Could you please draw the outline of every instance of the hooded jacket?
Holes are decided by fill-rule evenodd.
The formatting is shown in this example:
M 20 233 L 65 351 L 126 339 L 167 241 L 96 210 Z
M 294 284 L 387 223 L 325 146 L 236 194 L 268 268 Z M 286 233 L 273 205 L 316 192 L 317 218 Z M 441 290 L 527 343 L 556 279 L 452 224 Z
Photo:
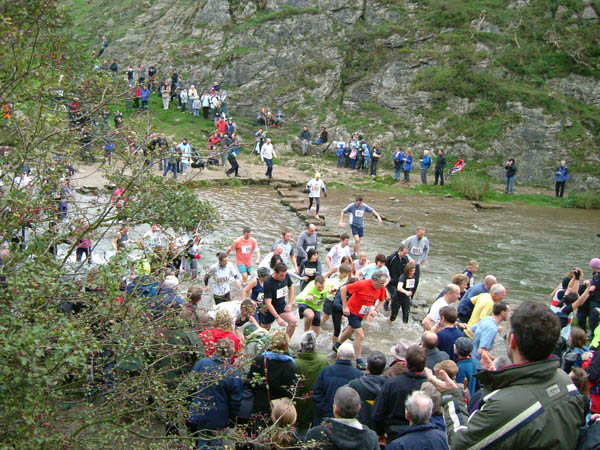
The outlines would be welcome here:
M 329 365 L 327 357 L 316 352 L 299 352 L 297 358 L 295 358 L 295 363 L 298 369 L 298 373 L 301 379 L 297 393 L 296 406 L 298 416 L 297 423 L 301 425 L 307 425 L 311 424 L 314 416 L 314 405 L 311 397 L 313 388 L 320 373 L 323 369 Z
M 375 401 L 381 390 L 387 378 L 380 375 L 366 374 L 361 377 L 353 380 L 348 385 L 357 391 L 361 399 L 361 409 L 359 413 L 358 420 L 363 424 L 368 426 L 369 428 L 374 429 L 374 424 L 372 418 L 372 412 Z
M 510 366 L 498 371 L 482 371 L 475 375 L 484 386 L 482 406 L 469 417 L 460 388 L 454 389 L 443 394 L 442 399 L 449 443 L 452 450 L 484 448 L 488 449 L 574 449 L 578 438 L 577 428 L 584 424 L 583 407 L 583 398 L 567 374 L 559 368 L 559 361 L 552 359 L 545 360 Z
M 327 418 L 322 425 L 311 429 L 307 434 L 306 438 L 306 442 L 315 441 L 323 443 L 319 448 L 323 450 L 379 450 L 378 437 L 376 433 L 365 426 L 361 430 L 352 426 L 332 418 Z
M 555 172 L 556 182 L 565 182 L 569 180 L 569 169 L 567 164 L 563 167 L 559 165 L 556 171 Z

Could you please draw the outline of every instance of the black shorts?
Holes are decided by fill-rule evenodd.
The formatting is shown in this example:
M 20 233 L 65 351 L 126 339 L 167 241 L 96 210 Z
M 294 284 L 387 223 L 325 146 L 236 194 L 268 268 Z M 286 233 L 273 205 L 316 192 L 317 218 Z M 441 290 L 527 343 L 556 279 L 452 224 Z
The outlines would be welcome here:
M 307 309 L 311 309 L 314 313 L 314 317 L 312 322 L 312 326 L 320 326 L 321 324 L 321 313 L 316 311 L 315 311 L 307 305 L 303 304 L 299 304 L 298 307 L 299 313 L 299 317 L 302 319 L 304 315 L 304 311 Z
M 322 311 L 323 313 L 328 315 L 332 315 L 333 309 L 333 301 L 326 298 L 323 304 Z
M 265 308 L 265 312 L 260 314 L 260 324 L 263 325 L 267 325 L 271 324 L 275 321 L 275 317 L 271 314 L 269 310 Z M 286 305 L 285 301 L 279 305 L 273 305 L 275 309 L 278 314 L 282 314 L 284 312 Z

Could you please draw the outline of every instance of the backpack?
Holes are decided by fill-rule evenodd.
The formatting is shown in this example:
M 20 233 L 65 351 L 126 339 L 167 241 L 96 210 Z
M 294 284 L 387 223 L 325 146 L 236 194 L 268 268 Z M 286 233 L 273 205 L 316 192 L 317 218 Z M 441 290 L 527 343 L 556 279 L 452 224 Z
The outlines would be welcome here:
M 151 277 L 147 275 L 140 276 L 142 277 L 137 277 L 127 286 L 126 290 L 128 294 L 138 297 L 153 297 L 157 296 L 161 283 L 157 282 Z

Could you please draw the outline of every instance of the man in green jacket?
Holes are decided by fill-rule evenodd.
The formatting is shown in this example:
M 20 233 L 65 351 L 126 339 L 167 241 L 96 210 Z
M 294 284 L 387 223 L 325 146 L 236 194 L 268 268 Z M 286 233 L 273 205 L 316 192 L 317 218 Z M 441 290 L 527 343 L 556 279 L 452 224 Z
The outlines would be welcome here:
M 578 437 L 578 427 L 584 424 L 583 398 L 567 374 L 559 368 L 559 360 L 549 359 L 559 338 L 561 326 L 557 316 L 546 305 L 536 302 L 524 302 L 513 314 L 510 321 L 511 328 L 507 337 L 507 353 L 513 365 L 494 372 L 491 359 L 487 356 L 481 360 L 484 370 L 475 375 L 484 386 L 483 399 L 480 408 L 469 417 L 461 391 L 445 372 L 441 371 L 441 380 L 432 375 L 430 370 L 426 369 L 427 377 L 442 393 L 442 399 L 449 443 L 452 450 L 469 449 L 575 449 Z
M 299 375 L 301 379 L 298 389 L 296 393 L 297 397 L 295 401 L 298 416 L 297 420 L 297 424 L 300 430 L 307 429 L 312 422 L 314 415 L 314 405 L 311 397 L 313 388 L 319 375 L 323 368 L 327 367 L 329 363 L 326 356 L 315 351 L 317 336 L 312 330 L 304 333 L 301 342 L 301 350 L 295 360 Z

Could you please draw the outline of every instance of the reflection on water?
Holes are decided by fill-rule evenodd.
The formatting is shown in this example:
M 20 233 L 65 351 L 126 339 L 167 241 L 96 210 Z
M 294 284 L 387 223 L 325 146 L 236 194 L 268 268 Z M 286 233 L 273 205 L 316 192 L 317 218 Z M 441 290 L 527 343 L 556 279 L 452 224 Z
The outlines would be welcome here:
M 365 221 L 365 234 L 361 246 L 372 261 L 378 252 L 389 254 L 395 250 L 400 242 L 414 233 L 416 226 L 425 225 L 431 248 L 427 262 L 423 267 L 417 297 L 431 302 L 454 274 L 463 270 L 470 259 L 476 259 L 480 264 L 480 271 L 475 277 L 479 281 L 488 273 L 494 274 L 507 290 L 506 301 L 513 305 L 526 300 L 537 300 L 549 303 L 549 294 L 564 274 L 575 265 L 586 269 L 590 258 L 597 255 L 600 241 L 596 236 L 599 222 L 597 212 L 562 208 L 546 208 L 509 204 L 498 210 L 475 210 L 468 201 L 447 198 L 403 195 L 390 200 L 391 194 L 375 193 L 363 193 L 365 202 L 387 217 L 400 219 L 407 226 L 403 228 L 387 221 L 380 225 L 371 215 Z M 202 262 L 205 266 L 216 262 L 215 252 L 225 249 L 230 242 L 241 234 L 243 226 L 250 226 L 263 254 L 267 253 L 284 228 L 291 229 L 295 240 L 304 227 L 303 222 L 280 204 L 278 195 L 273 189 L 264 187 L 216 188 L 199 191 L 199 196 L 212 202 L 219 210 L 222 220 L 217 230 L 207 236 Z M 365 347 L 389 353 L 389 349 L 400 337 L 416 341 L 422 330 L 419 324 L 413 324 L 406 330 L 401 330 L 399 321 L 391 325 L 380 315 L 372 325 L 367 325 Z M 348 231 L 349 227 L 342 229 L 337 226 L 340 210 L 353 200 L 355 192 L 331 190 L 322 201 L 321 210 L 331 230 Z M 110 240 L 115 230 L 108 233 L 98 246 L 95 262 L 112 255 Z M 319 340 L 322 350 L 330 347 L 331 324 L 327 323 Z M 148 226 L 139 226 L 130 233 L 132 239 L 138 238 L 148 230 Z M 297 343 L 302 335 L 299 329 L 292 342 Z M 324 265 L 326 253 L 321 246 L 321 260 Z

